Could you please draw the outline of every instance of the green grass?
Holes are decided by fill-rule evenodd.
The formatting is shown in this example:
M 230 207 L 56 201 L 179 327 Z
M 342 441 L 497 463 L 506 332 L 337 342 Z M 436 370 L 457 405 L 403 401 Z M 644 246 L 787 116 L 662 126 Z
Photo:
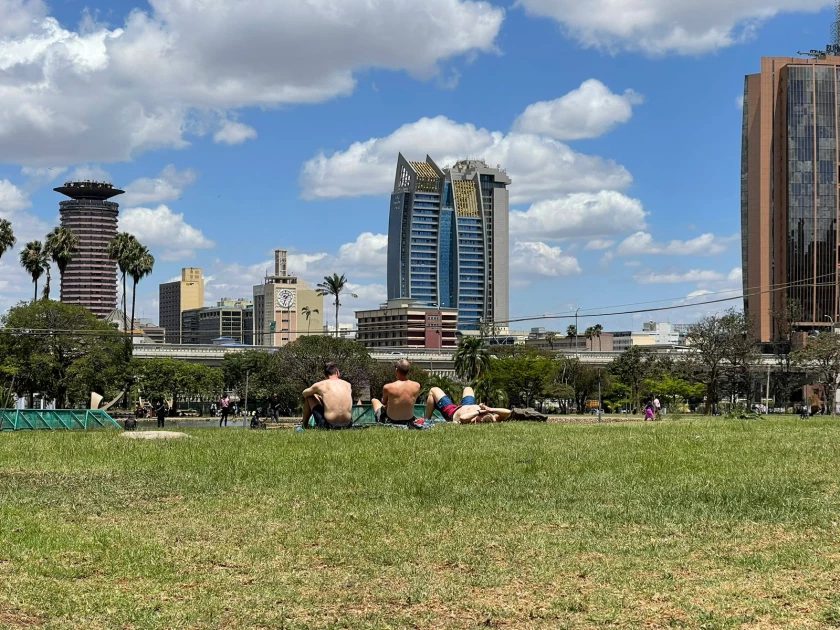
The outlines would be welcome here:
M 840 628 L 840 421 L 769 419 L 756 421 L 692 420 L 648 424 L 443 426 L 427 433 L 378 429 L 338 433 L 196 429 L 191 440 L 160 442 L 125 441 L 117 432 L 0 434 L 0 628 L 694 628 Z

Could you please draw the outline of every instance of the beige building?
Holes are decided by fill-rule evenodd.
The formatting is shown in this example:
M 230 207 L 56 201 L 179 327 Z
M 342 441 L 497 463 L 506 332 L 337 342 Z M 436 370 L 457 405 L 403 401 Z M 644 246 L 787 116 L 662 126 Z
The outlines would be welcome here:
M 409 298 L 401 298 L 388 301 L 377 310 L 356 311 L 357 326 L 356 341 L 368 348 L 380 348 L 453 349 L 457 346 L 456 335 L 458 316 L 458 309 L 430 307 Z
M 299 337 L 314 333 L 319 334 L 323 328 L 324 299 L 304 281 L 288 272 L 287 265 L 288 252 L 284 250 L 275 250 L 275 265 L 274 274 L 266 276 L 263 284 L 253 287 L 254 331 L 254 345 L 283 346 Z
M 159 326 L 165 329 L 165 342 L 178 344 L 183 343 L 182 316 L 183 311 L 198 309 L 204 307 L 204 282 L 201 268 L 182 268 L 181 280 L 159 285 Z

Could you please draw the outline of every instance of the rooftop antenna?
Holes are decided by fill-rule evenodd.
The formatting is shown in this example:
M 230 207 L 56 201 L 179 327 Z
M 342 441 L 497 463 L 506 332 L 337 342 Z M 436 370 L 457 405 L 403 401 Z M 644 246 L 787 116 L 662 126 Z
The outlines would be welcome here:
M 840 56 L 840 0 L 835 0 L 835 18 L 830 27 L 830 43 L 826 46 L 825 50 L 817 50 L 813 49 L 807 52 L 798 51 L 798 54 L 813 59 L 824 59 L 828 56 Z

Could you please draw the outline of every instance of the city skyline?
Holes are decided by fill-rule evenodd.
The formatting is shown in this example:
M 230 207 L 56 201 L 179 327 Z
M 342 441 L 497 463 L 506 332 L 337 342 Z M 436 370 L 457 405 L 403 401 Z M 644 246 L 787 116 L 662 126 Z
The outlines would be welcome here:
M 597 19 L 603 3 L 594 2 L 590 17 L 570 14 L 560 3 L 521 2 L 517 7 L 457 0 L 435 0 L 413 17 L 398 50 L 383 49 L 376 32 L 343 32 L 344 52 L 295 69 L 283 61 L 271 69 L 249 59 L 265 88 L 248 85 L 247 97 L 229 98 L 197 78 L 193 89 L 161 90 L 125 68 L 125 36 L 142 34 L 127 8 L 101 1 L 88 6 L 98 18 L 81 28 L 79 8 L 53 3 L 30 15 L 23 5 L 16 28 L 0 32 L 0 38 L 15 44 L 28 36 L 51 43 L 56 56 L 73 50 L 66 75 L 94 73 L 104 89 L 87 83 L 87 94 L 48 72 L 43 102 L 13 101 L 32 94 L 7 91 L 6 111 L 55 111 L 47 137 L 23 118 L 0 130 L 0 213 L 15 225 L 19 243 L 43 236 L 58 223 L 54 186 L 67 179 L 107 179 L 127 191 L 120 199 L 120 229 L 134 232 L 157 258 L 155 273 L 139 287 L 138 316 L 157 317 L 157 286 L 175 278 L 186 265 L 205 269 L 208 304 L 226 295 L 248 295 L 270 267 L 275 243 L 289 246 L 289 270 L 312 284 L 331 272 L 346 272 L 359 298 L 342 303 L 342 322 L 353 322 L 353 311 L 376 307 L 386 300 L 387 207 L 397 153 L 421 162 L 428 152 L 444 167 L 459 159 L 484 158 L 489 165 L 502 164 L 511 176 L 511 318 L 662 299 L 661 305 L 695 302 L 705 294 L 741 288 L 739 240 L 741 95 L 744 75 L 755 72 L 761 57 L 789 55 L 826 45 L 832 13 L 828 2 L 807 2 L 804 10 L 769 17 L 751 6 L 704 13 L 700 2 L 664 14 L 652 9 L 649 20 L 621 33 Z M 0 260 L 0 310 L 29 297 L 32 287 L 11 252 Z M 152 6 L 145 8 L 156 28 L 191 29 L 183 45 L 201 46 L 206 21 L 182 22 Z M 233 42 L 256 20 L 271 20 L 250 3 L 227 25 Z M 47 66 L 46 57 L 16 58 L 20 47 L 6 47 L 3 67 L 29 68 L 31 77 Z M 175 63 L 171 69 L 145 68 L 161 86 L 189 82 Z M 667 312 L 601 322 L 610 329 L 637 329 L 647 318 L 668 319 Z M 401 3 L 386 1 L 377 17 L 379 26 L 404 22 Z M 439 17 L 450 21 L 458 37 L 422 29 Z M 364 24 L 371 20 L 362 2 L 342 4 Z M 673 312 L 672 321 L 685 321 L 710 310 L 706 307 Z M 194 60 L 199 49 L 168 50 L 172 60 Z M 253 42 L 271 58 L 279 56 L 274 39 Z M 64 133 L 77 128 L 90 129 L 83 142 Z M 684 27 L 682 39 L 669 37 L 669 24 Z M 100 96 L 91 112 L 77 104 Z M 783 10 L 790 4 L 769 2 L 761 8 Z M 109 100 L 116 86 L 127 86 L 117 101 Z M 288 2 L 283 10 L 297 12 L 298 3 Z M 220 66 L 220 81 L 234 70 Z

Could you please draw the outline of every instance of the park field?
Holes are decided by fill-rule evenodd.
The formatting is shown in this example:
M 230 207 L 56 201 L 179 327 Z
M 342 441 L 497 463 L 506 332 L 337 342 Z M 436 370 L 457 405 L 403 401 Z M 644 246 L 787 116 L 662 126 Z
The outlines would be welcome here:
M 747 421 L 697 418 L 646 424 L 441 426 L 425 433 L 377 429 L 333 433 L 194 429 L 189 440 L 147 442 L 122 439 L 118 432 L 0 434 L 0 628 L 162 629 L 167 628 L 545 628 L 840 628 L 840 420 L 763 419 Z

